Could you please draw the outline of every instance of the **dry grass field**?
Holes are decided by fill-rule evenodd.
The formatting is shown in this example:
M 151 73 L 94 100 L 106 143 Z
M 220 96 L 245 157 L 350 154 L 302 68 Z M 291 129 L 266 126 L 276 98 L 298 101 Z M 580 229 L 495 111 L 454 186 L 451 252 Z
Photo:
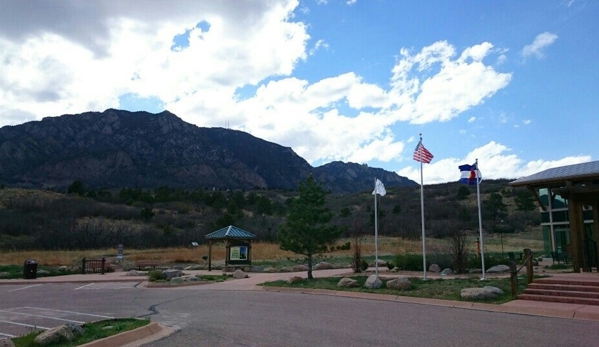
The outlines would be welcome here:
M 23 264 L 26 259 L 35 259 L 39 265 L 54 266 L 78 264 L 82 258 L 100 258 L 105 257 L 109 259 L 116 257 L 117 251 L 116 249 L 108 249 L 84 251 L 5 251 L 0 254 L 0 265 L 16 265 Z M 124 255 L 128 261 L 153 260 L 164 264 L 175 263 L 203 263 L 202 257 L 208 254 L 208 245 L 201 245 L 197 247 L 148 249 L 138 250 L 125 248 Z M 529 248 L 540 253 L 543 248 L 542 236 L 539 230 L 529 232 L 514 234 L 504 234 L 503 239 L 503 252 L 521 252 L 523 248 Z M 410 240 L 394 237 L 379 237 L 378 244 L 379 255 L 422 254 L 422 244 L 420 240 Z M 275 261 L 298 257 L 290 252 L 282 251 L 276 243 L 258 242 L 252 244 L 252 260 L 257 261 L 264 260 Z M 427 254 L 444 253 L 450 253 L 450 241 L 446 239 L 427 238 L 426 243 Z M 502 252 L 501 237 L 497 234 L 485 235 L 485 252 Z M 362 242 L 362 256 L 375 255 L 375 246 L 374 237 L 363 237 Z M 214 243 L 212 249 L 212 258 L 214 262 L 225 261 L 225 247 L 220 243 Z M 332 257 L 351 257 L 353 250 L 331 252 Z M 476 252 L 476 247 L 475 241 L 478 234 L 470 235 L 469 252 Z M 342 244 L 351 240 L 345 238 L 337 243 Z

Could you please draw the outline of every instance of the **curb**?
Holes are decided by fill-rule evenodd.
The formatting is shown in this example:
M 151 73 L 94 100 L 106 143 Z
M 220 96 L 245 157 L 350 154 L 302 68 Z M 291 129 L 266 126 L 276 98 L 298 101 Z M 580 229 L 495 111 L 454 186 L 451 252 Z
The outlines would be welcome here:
M 599 313 L 586 311 L 582 308 L 574 310 L 563 310 L 547 308 L 530 307 L 510 306 L 482 303 L 423 298 L 386 294 L 379 294 L 355 292 L 333 290 L 300 288 L 276 287 L 263 287 L 261 288 L 266 291 L 277 292 L 292 292 L 304 294 L 333 296 L 395 302 L 437 306 L 485 311 L 549 317 L 595 321 L 599 321 Z
M 140 346 L 143 344 L 161 339 L 168 336 L 176 331 L 176 329 L 162 326 L 155 322 L 152 322 L 145 326 L 125 332 L 87 343 L 79 346 L 82 347 L 121 347 L 125 346 L 129 347 Z

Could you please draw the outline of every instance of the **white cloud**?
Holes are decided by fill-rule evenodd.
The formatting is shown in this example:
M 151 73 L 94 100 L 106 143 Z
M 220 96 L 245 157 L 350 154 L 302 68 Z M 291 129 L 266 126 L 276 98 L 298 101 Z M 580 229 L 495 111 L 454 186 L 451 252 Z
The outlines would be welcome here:
M 557 35 L 547 32 L 543 33 L 538 35 L 533 42 L 533 43 L 524 47 L 521 52 L 521 55 L 525 58 L 532 56 L 536 57 L 538 59 L 544 58 L 543 50 L 547 47 L 553 44 L 558 37 Z
M 401 58 L 393 69 L 391 97 L 396 107 L 393 114 L 398 120 L 407 121 L 414 124 L 423 124 L 435 121 L 447 121 L 458 116 L 462 112 L 476 105 L 480 104 L 508 84 L 512 75 L 508 73 L 498 73 L 490 66 L 483 64 L 483 58 L 490 53 L 492 46 L 489 42 L 466 48 L 457 59 L 451 60 L 456 53 L 453 46 L 444 41 L 440 41 L 422 49 L 420 53 L 412 55 L 405 49 L 400 50 Z M 426 73 L 431 73 L 434 67 L 439 69 L 437 73 L 427 77 Z M 417 73 L 426 74 L 421 78 Z
M 290 147 L 311 163 L 339 160 L 359 162 L 374 160 L 385 162 L 400 161 L 411 156 L 405 146 L 415 139 L 404 140 L 393 134 L 391 127 L 403 122 L 418 124 L 449 120 L 482 103 L 510 82 L 512 74 L 498 72 L 484 60 L 497 52 L 489 42 L 466 47 L 460 53 L 449 42 L 439 41 L 414 52 L 404 48 L 389 71 L 390 81 L 388 86 L 370 83 L 352 71 L 312 81 L 292 76 L 297 64 L 305 62 L 318 49 L 327 48 L 327 43 L 319 38 L 309 50 L 310 37 L 307 24 L 294 21 L 293 13 L 299 6 L 298 0 L 240 2 L 234 11 L 224 2 L 175 3 L 167 9 L 157 1 L 146 1 L 143 11 L 126 1 L 116 6 L 94 1 L 76 8 L 60 2 L 60 11 L 48 10 L 48 14 L 57 16 L 21 25 L 0 14 L 0 62 L 4 62 L 0 71 L 0 126 L 50 116 L 118 107 L 120 96 L 131 94 L 160 101 L 172 112 L 187 121 L 202 126 L 221 126 L 226 122 L 233 128 L 247 131 L 258 137 Z M 186 35 L 189 43 L 172 50 L 175 36 Z M 28 18 L 25 3 L 17 2 L 13 10 Z M 239 89 L 250 86 L 255 88 L 256 94 L 239 96 Z M 206 27 L 197 28 L 198 23 L 206 23 Z
M 346 4 L 351 6 L 352 5 L 358 2 L 356 1 L 358 0 L 350 0 L 346 1 Z
M 532 120 L 528 119 L 524 120 L 521 122 L 525 125 L 528 125 L 532 123 Z
M 571 156 L 552 161 L 540 160 L 525 162 L 515 154 L 511 153 L 509 148 L 502 144 L 491 141 L 485 145 L 475 149 L 467 154 L 462 158 L 446 158 L 426 164 L 423 169 L 423 177 L 424 184 L 431 184 L 457 181 L 460 177 L 458 166 L 464 164 L 473 164 L 478 158 L 479 168 L 484 179 L 515 179 L 531 175 L 550 168 L 592 161 L 591 157 L 585 155 Z M 407 167 L 398 171 L 399 175 L 407 177 L 417 182 L 420 182 L 420 175 L 419 168 L 415 166 L 413 167 Z
M 468 119 L 468 123 L 472 123 L 476 121 L 476 117 L 473 116 Z

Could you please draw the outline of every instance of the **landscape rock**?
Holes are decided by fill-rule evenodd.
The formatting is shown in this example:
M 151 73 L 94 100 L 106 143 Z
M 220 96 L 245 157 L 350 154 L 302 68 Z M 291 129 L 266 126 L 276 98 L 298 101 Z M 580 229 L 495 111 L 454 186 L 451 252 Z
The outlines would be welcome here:
M 498 296 L 503 294 L 502 290 L 496 287 L 490 286 L 486 286 L 482 288 L 465 288 L 461 290 L 461 297 L 464 299 L 480 300 L 489 299 L 493 299 Z
M 377 275 L 373 274 L 368 277 L 364 285 L 364 287 L 371 289 L 378 289 L 381 287 L 382 283 L 382 282 L 378 277 Z
M 505 265 L 497 265 L 488 269 L 486 272 L 491 273 L 502 273 L 509 272 L 510 270 L 509 266 Z
M 442 270 L 440 274 L 443 275 L 451 275 L 453 274 L 453 270 L 449 268 L 445 268 L 447 269 Z
M 245 272 L 241 270 L 237 270 L 233 272 L 233 277 L 236 279 L 249 278 L 249 275 Z
M 170 281 L 172 283 L 180 283 L 184 282 L 184 279 L 181 277 L 173 277 L 175 278 L 171 278 Z
M 58 266 L 58 271 L 61 272 L 67 272 L 68 268 L 67 266 L 60 266 L 59 268 Z
M 10 275 L 10 273 L 8 272 L 0 272 L 0 278 L 5 277 L 9 277 Z
M 163 270 L 163 272 L 162 272 L 166 279 L 166 280 L 170 280 L 176 277 L 181 277 L 182 273 L 182 270 L 170 269 L 166 269 L 168 270 Z
M 293 269 L 288 267 L 283 267 L 279 269 L 278 272 L 293 272 Z
M 43 270 L 38 270 L 37 273 L 39 275 L 46 275 L 50 274 L 50 272 L 46 270 L 41 269 Z
M 10 339 L 6 338 L 0 338 L 0 347 L 15 347 L 14 343 Z
M 126 276 L 145 276 L 147 275 L 147 271 L 129 270 L 131 271 L 126 272 L 125 275 Z
M 280 271 L 277 268 L 273 267 L 266 267 L 268 268 L 264 268 L 263 272 L 268 273 L 277 273 Z
M 359 285 L 358 281 L 354 279 L 346 277 L 345 277 L 341 279 L 340 280 L 337 284 L 338 287 L 358 287 Z
M 308 271 L 308 266 L 303 264 L 301 264 L 293 267 L 293 271 L 295 272 Z
M 294 276 L 290 278 L 289 277 L 288 282 L 289 284 L 293 284 L 295 283 L 302 282 L 304 279 L 302 277 L 296 276 Z
M 386 282 L 386 286 L 388 289 L 401 290 L 405 290 L 410 289 L 412 285 L 409 279 L 404 277 L 400 278 L 397 278 Z
M 475 274 L 482 273 L 482 269 L 468 269 L 468 271 L 467 272 L 471 274 Z
M 179 265 L 175 265 L 171 267 L 173 268 L 171 269 L 178 270 L 183 270 L 183 266 Z
M 258 273 L 264 272 L 264 268 L 260 266 L 252 266 L 251 268 L 251 272 Z
M 385 267 L 387 266 L 387 262 L 383 260 L 379 259 L 378 260 L 377 262 L 379 267 Z M 376 266 L 375 262 L 374 262 L 371 264 L 368 265 L 372 267 Z
M 429 272 L 439 273 L 441 270 L 440 266 L 436 264 L 432 264 L 429 268 Z
M 320 262 L 314 266 L 314 270 L 323 270 L 332 269 L 334 268 L 330 263 L 326 262 Z
M 38 345 L 44 346 L 49 344 L 58 342 L 63 339 L 70 341 L 74 338 L 74 334 L 72 330 L 66 325 L 61 325 L 56 327 L 55 327 L 44 332 L 37 336 L 34 340 Z

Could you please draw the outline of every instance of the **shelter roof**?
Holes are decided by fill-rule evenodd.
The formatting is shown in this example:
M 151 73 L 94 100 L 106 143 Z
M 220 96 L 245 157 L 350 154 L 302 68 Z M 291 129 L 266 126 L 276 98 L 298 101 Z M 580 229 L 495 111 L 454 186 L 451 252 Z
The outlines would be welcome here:
M 256 238 L 256 235 L 234 226 L 230 224 L 230 226 L 223 228 L 208 234 L 204 237 L 207 239 L 251 239 Z
M 562 184 L 566 181 L 582 180 L 587 179 L 595 180 L 599 178 L 599 161 L 592 161 L 590 162 L 570 165 L 549 169 L 543 171 L 526 177 L 521 178 L 509 183 L 510 186 L 549 186 L 557 184 Z

